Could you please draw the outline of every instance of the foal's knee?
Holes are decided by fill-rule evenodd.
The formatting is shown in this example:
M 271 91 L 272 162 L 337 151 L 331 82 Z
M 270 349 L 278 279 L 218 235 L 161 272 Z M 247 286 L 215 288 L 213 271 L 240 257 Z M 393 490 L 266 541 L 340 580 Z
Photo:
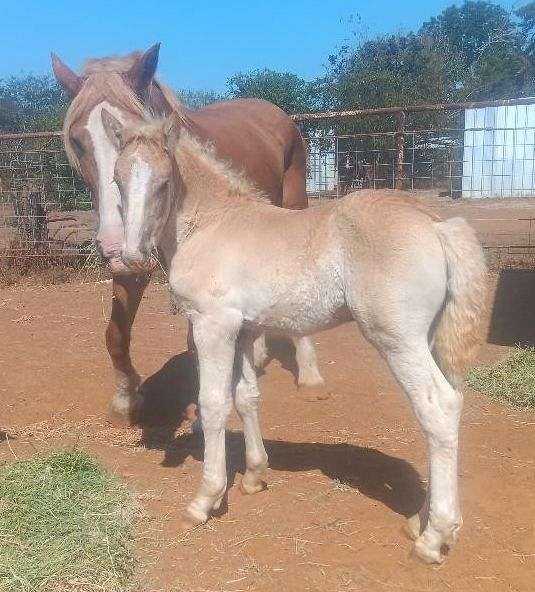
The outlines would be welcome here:
M 235 403 L 235 407 L 240 416 L 248 414 L 257 410 L 260 398 L 260 393 L 258 389 L 250 385 L 244 385 L 240 383 L 236 386 Z
M 229 397 L 221 400 L 213 400 L 209 402 L 201 401 L 200 410 L 202 429 L 205 434 L 224 429 L 231 410 L 231 401 Z

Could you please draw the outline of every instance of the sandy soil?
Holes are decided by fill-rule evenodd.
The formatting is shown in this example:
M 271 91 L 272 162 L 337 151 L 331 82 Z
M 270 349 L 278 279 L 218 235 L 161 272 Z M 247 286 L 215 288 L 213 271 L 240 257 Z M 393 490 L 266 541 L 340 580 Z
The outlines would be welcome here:
M 404 398 L 381 359 L 352 323 L 315 337 L 322 370 L 333 394 L 328 400 L 314 401 L 296 392 L 289 353 L 284 346 L 277 346 L 260 382 L 263 391 L 262 422 L 270 463 L 267 492 L 244 497 L 237 486 L 244 463 L 243 438 L 238 420 L 232 417 L 228 439 L 230 453 L 228 507 L 206 525 L 185 534 L 178 529 L 179 513 L 195 490 L 201 471 L 202 447 L 188 425 L 180 422 L 181 409 L 192 393 L 191 368 L 185 350 L 186 334 L 184 320 L 170 315 L 166 287 L 151 285 L 143 302 L 134 333 L 134 357 L 145 380 L 146 405 L 143 428 L 116 427 L 106 420 L 112 377 L 102 340 L 109 310 L 110 283 L 96 284 L 0 289 L 0 325 L 3 334 L 0 349 L 0 427 L 9 434 L 0 443 L 0 459 L 11 459 L 53 446 L 78 446 L 93 452 L 134 490 L 143 508 L 138 534 L 139 580 L 142 591 L 362 591 L 461 592 L 530 591 L 535 589 L 535 414 L 511 410 L 468 391 L 462 427 L 460 482 L 465 523 L 459 543 L 442 567 L 423 566 L 411 556 L 411 544 L 402 533 L 404 518 L 416 510 L 424 497 L 427 458 L 425 444 Z M 533 300 L 535 273 L 513 272 L 498 279 L 487 343 L 480 354 L 482 362 L 506 355 L 509 345 L 519 340 L 534 342 Z M 168 427 L 154 427 L 164 416 Z

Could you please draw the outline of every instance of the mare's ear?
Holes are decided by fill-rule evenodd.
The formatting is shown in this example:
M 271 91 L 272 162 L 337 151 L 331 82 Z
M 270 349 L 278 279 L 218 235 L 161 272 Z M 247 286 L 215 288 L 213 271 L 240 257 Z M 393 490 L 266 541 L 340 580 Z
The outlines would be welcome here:
M 83 83 L 83 78 L 78 75 L 61 61 L 59 57 L 55 53 L 51 53 L 52 68 L 57 81 L 64 90 L 73 98 L 77 95 Z
M 124 127 L 122 123 L 115 117 L 104 108 L 102 108 L 101 113 L 101 118 L 104 129 L 109 139 L 112 143 L 118 150 L 120 149 L 123 137 Z
M 172 154 L 175 152 L 180 136 L 182 124 L 182 121 L 180 117 L 176 112 L 172 112 L 166 119 L 163 126 L 163 130 L 164 134 L 166 147 L 168 151 Z
M 128 71 L 124 75 L 124 77 L 132 89 L 137 93 L 144 91 L 152 81 L 155 74 L 158 63 L 160 43 L 156 43 L 142 54 L 134 63 Z

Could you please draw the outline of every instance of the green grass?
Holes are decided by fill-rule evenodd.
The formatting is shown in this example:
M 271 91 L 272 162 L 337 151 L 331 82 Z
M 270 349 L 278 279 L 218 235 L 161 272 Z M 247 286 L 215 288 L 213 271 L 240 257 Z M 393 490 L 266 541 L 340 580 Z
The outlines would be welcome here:
M 515 406 L 523 408 L 535 408 L 535 347 L 523 348 L 517 347 L 513 353 L 506 359 L 492 366 L 475 368 L 468 374 L 467 384 L 474 389 L 493 398 L 505 401 Z
M 101 469 L 93 458 L 79 451 L 61 451 L 46 455 L 36 455 L 29 459 L 0 465 L 0 592 L 55 591 L 88 591 L 115 592 L 127 590 L 132 575 L 133 561 L 132 547 L 134 507 L 132 499 L 125 486 L 114 477 Z

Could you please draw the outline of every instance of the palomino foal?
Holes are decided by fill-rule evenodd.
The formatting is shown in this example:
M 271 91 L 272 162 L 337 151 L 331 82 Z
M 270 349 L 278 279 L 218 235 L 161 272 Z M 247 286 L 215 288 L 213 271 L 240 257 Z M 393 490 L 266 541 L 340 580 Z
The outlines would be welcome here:
M 441 222 L 399 194 L 357 194 L 309 210 L 287 211 L 272 206 L 247 183 L 214 157 L 213 152 L 183 129 L 178 119 L 148 122 L 129 129 L 104 112 L 103 123 L 119 152 L 114 175 L 122 196 L 125 233 L 122 251 L 123 263 L 138 272 L 147 267 L 152 249 L 160 248 L 169 271 L 169 284 L 181 309 L 191 321 L 199 360 L 200 382 L 199 400 L 205 443 L 203 477 L 199 491 L 186 510 L 188 521 L 194 524 L 206 521 L 211 511 L 219 506 L 226 490 L 225 427 L 233 400 L 243 422 L 246 448 L 246 471 L 240 486 L 247 494 L 262 490 L 267 460 L 257 416 L 259 393 L 253 362 L 252 343 L 257 332 L 265 331 L 292 336 L 306 335 L 353 319 L 386 360 L 410 402 L 427 439 L 430 457 L 430 479 L 427 500 L 419 514 L 408 520 L 418 556 L 430 562 L 443 561 L 442 546 L 453 546 L 462 523 L 457 488 L 458 431 L 462 402 L 459 374 L 476 346 L 481 307 L 485 299 L 485 269 L 483 253 L 471 229 L 462 218 Z M 265 257 L 265 245 L 270 244 L 270 257 Z
M 238 170 L 244 170 L 249 179 L 267 195 L 272 203 L 286 208 L 297 209 L 308 207 L 305 186 L 305 146 L 296 125 L 281 109 L 265 101 L 249 99 L 218 102 L 193 112 L 180 103 L 172 91 L 154 78 L 158 61 L 159 43 L 142 53 L 136 52 L 126 56 L 89 60 L 81 76 L 75 73 L 56 56 L 52 56 L 53 69 L 59 83 L 73 99 L 65 118 L 64 127 L 65 148 L 70 162 L 81 174 L 90 189 L 100 220 L 96 239 L 97 247 L 109 263 L 113 276 L 113 297 L 111 318 L 106 333 L 107 347 L 116 373 L 116 389 L 112 402 L 113 412 L 135 419 L 140 379 L 130 359 L 130 335 L 136 312 L 149 278 L 147 270 L 135 274 L 121 262 L 120 252 L 124 230 L 120 209 L 120 196 L 113 178 L 117 150 L 103 129 L 101 112 L 104 107 L 124 124 L 145 117 L 148 113 L 167 114 L 176 112 L 194 136 L 213 144 L 219 156 Z M 294 337 L 299 386 L 322 388 L 323 380 L 318 370 L 314 347 L 307 336 Z M 255 342 L 256 364 L 261 367 L 266 355 L 264 340 L 260 337 Z

